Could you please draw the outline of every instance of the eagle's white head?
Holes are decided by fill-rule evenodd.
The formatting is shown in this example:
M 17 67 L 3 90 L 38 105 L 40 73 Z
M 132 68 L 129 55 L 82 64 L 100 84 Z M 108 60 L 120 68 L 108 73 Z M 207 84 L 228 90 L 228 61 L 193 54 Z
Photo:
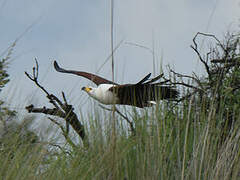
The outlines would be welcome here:
M 109 91 L 109 87 L 110 88 L 115 85 L 109 84 L 100 84 L 97 88 L 93 87 L 84 87 L 81 89 L 88 93 L 88 95 L 92 97 L 100 102 L 104 104 L 117 104 L 118 100 L 117 96 L 111 91 Z

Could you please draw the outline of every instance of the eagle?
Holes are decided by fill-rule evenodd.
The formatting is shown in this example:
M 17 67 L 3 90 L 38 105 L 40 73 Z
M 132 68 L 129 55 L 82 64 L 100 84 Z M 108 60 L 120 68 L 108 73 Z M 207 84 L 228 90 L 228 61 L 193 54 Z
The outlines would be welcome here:
M 54 62 L 54 67 L 56 71 L 63 73 L 68 73 L 77 75 L 86 78 L 90 80 L 98 86 L 96 87 L 87 86 L 80 88 L 84 91 L 90 96 L 98 101 L 103 104 L 110 105 L 110 104 L 127 105 L 138 107 L 140 108 L 149 107 L 153 105 L 158 101 L 163 99 L 174 100 L 178 98 L 179 92 L 174 88 L 170 86 L 163 86 L 159 83 L 155 82 L 162 76 L 158 76 L 150 80 L 151 73 L 145 76 L 145 77 L 135 84 L 123 84 L 121 85 L 116 83 L 94 74 L 82 71 L 68 70 L 61 68 L 55 60 Z

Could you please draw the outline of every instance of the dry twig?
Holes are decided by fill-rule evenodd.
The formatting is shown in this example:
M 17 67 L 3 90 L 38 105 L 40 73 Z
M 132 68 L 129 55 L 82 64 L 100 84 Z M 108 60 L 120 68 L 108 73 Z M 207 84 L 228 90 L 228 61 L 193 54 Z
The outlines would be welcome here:
M 134 127 L 133 122 L 129 120 L 129 118 L 123 114 L 118 110 L 119 109 L 115 107 L 115 111 L 123 118 L 128 122 L 126 123 L 129 123 L 132 134 L 133 135 L 135 136 L 136 135 L 136 131 Z M 106 107 L 101 105 L 100 103 L 99 106 L 105 110 L 112 111 L 112 109 Z

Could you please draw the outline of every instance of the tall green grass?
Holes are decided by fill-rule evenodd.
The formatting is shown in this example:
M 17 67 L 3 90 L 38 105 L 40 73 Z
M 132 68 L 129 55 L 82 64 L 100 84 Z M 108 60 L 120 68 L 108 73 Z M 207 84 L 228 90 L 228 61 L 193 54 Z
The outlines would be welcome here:
M 240 153 L 239 149 L 240 141 L 240 125 L 237 121 L 228 136 L 222 141 L 222 133 L 220 129 L 221 123 L 221 110 L 217 113 L 213 102 L 208 108 L 203 104 L 199 104 L 192 100 L 177 105 L 167 102 L 163 102 L 153 108 L 148 108 L 140 111 L 135 109 L 129 110 L 128 115 L 134 121 L 136 130 L 136 136 L 132 136 L 127 124 L 124 119 L 116 115 L 116 140 L 112 142 L 112 119 L 111 112 L 107 112 L 96 107 L 86 120 L 89 124 L 87 133 L 90 141 L 90 147 L 86 149 L 80 145 L 77 149 L 72 149 L 67 151 L 57 150 L 50 150 L 40 142 L 31 149 L 27 143 L 19 148 L 12 143 L 10 153 L 0 153 L 0 175 L 2 179 L 125 179 L 233 179 L 239 179 L 240 173 Z M 17 141 L 19 136 L 15 135 L 12 140 Z

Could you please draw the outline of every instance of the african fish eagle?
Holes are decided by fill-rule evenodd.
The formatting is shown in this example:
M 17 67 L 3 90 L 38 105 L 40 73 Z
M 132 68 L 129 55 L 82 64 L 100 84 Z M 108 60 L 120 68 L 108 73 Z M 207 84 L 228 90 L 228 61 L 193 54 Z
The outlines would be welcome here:
M 60 67 L 55 60 L 54 65 L 56 71 L 64 73 L 69 73 L 84 77 L 90 80 L 95 83 L 98 87 L 84 87 L 81 89 L 88 93 L 88 95 L 100 102 L 104 104 L 111 104 L 128 105 L 135 106 L 140 108 L 152 106 L 157 101 L 161 99 L 168 99 L 175 100 L 179 94 L 177 90 L 169 86 L 161 86 L 160 83 L 152 83 L 158 80 L 160 76 L 149 80 L 151 73 L 144 77 L 142 80 L 135 84 L 126 84 L 120 85 L 116 83 L 91 73 L 85 72 L 83 71 L 67 70 Z

